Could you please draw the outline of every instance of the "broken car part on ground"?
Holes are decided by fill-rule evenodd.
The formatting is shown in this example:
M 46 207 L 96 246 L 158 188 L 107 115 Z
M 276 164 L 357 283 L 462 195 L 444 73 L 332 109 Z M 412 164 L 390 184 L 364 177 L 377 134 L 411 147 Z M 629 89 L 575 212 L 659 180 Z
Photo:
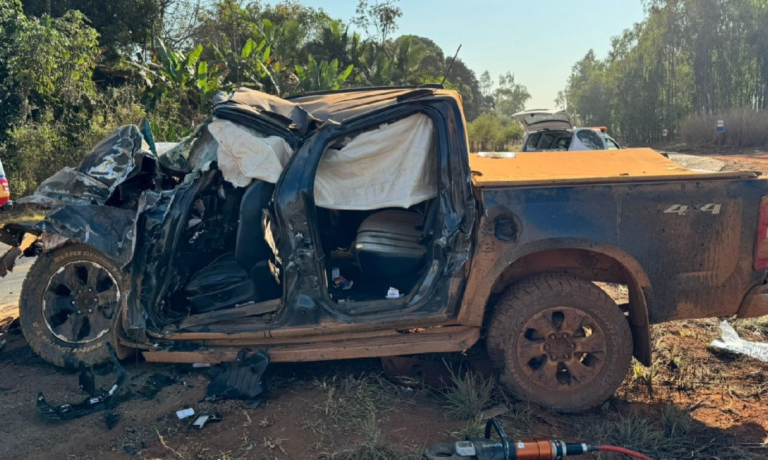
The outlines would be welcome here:
M 37 411 L 42 417 L 53 420 L 69 420 L 82 417 L 96 412 L 113 408 L 111 403 L 121 389 L 127 378 L 127 374 L 117 360 L 111 345 L 107 344 L 112 364 L 117 375 L 115 383 L 107 390 L 96 391 L 94 372 L 91 368 L 82 363 L 78 374 L 80 388 L 89 395 L 82 402 L 71 404 L 67 403 L 57 406 L 50 405 L 46 400 L 43 394 L 39 393 L 37 400 Z M 108 425 L 111 424 L 108 417 Z
M 751 172 L 704 173 L 687 170 L 648 149 L 518 153 L 500 158 L 470 154 L 459 95 L 437 87 L 360 89 L 310 94 L 286 100 L 244 88 L 217 102 L 211 117 L 180 143 L 159 153 L 146 125 L 122 127 L 98 145 L 77 168 L 66 168 L 47 180 L 25 201 L 51 207 L 46 217 L 38 224 L 7 224 L 0 227 L 0 240 L 13 247 L 2 259 L 3 274 L 22 253 L 40 253 L 21 292 L 21 329 L 34 351 L 59 367 L 108 361 L 107 342 L 121 359 L 138 352 L 149 362 L 218 363 L 235 361 L 243 347 L 268 350 L 271 363 L 463 351 L 485 335 L 491 361 L 507 388 L 525 399 L 559 411 L 579 411 L 598 405 L 616 390 L 633 358 L 651 364 L 650 324 L 671 320 L 732 315 L 751 317 L 768 314 L 768 289 L 764 283 L 768 264 L 768 181 Z M 626 284 L 630 301 L 620 307 L 592 281 Z

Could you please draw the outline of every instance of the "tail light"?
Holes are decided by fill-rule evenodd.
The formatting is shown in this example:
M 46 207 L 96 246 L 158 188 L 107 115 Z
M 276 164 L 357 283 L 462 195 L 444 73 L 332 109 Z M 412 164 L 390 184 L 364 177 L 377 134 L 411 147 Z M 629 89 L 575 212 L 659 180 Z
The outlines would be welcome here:
M 7 181 L 5 178 L 0 178 L 0 184 L 5 192 L 9 192 L 10 191 L 8 182 Z
M 768 266 L 768 197 L 763 197 L 761 201 L 760 206 L 758 225 L 753 266 L 754 270 L 765 270 Z

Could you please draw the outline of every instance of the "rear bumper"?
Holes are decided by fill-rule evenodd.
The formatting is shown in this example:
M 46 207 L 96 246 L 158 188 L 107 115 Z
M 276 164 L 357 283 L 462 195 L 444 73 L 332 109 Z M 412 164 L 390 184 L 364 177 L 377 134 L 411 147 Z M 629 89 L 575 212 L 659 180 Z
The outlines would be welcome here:
M 753 288 L 743 301 L 738 311 L 737 316 L 740 318 L 754 318 L 768 315 L 768 284 L 764 284 L 757 287 Z
M 13 207 L 13 203 L 10 199 L 10 195 L 5 192 L 1 189 L 0 190 L 0 210 L 9 210 Z
M 14 206 L 14 202 L 12 201 L 7 201 L 3 204 L 0 204 L 0 210 L 4 211 L 8 211 L 12 210 Z

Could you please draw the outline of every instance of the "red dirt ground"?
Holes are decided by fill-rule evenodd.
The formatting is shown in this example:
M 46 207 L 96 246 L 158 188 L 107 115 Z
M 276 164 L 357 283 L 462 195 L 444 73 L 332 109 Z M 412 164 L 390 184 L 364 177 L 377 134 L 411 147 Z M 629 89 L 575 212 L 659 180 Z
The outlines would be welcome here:
M 120 419 L 112 430 L 106 429 L 105 411 L 67 422 L 52 422 L 41 419 L 34 409 L 38 392 L 43 392 L 50 403 L 79 402 L 84 396 L 77 386 L 77 376 L 46 364 L 29 349 L 20 333 L 10 333 L 0 355 L 0 459 L 46 459 L 87 460 L 166 459 L 184 460 L 213 459 L 348 459 L 350 451 L 380 433 L 388 445 L 403 452 L 400 456 L 381 456 L 381 460 L 419 457 L 409 453 L 431 444 L 460 438 L 470 422 L 450 420 L 445 400 L 438 391 L 426 388 L 405 389 L 382 378 L 379 360 L 359 360 L 325 363 L 271 365 L 265 377 L 270 394 L 266 406 L 250 408 L 240 401 L 202 402 L 209 379 L 207 369 L 137 362 L 124 363 L 131 379 L 113 411 Z M 512 399 L 497 389 L 489 407 L 504 403 L 510 411 L 500 417 L 511 437 L 553 436 L 590 442 L 617 441 L 652 454 L 655 459 L 717 459 L 768 458 L 768 365 L 754 359 L 715 353 L 707 345 L 719 335 L 718 320 L 676 322 L 654 328 L 654 366 L 648 369 L 636 365 L 617 394 L 601 408 L 576 416 L 554 414 Z M 768 153 L 717 152 L 706 155 L 726 162 L 726 168 L 745 168 L 768 172 Z M 199 431 L 191 429 L 189 420 L 177 420 L 175 411 L 190 407 L 198 413 L 219 413 L 224 419 Z M 159 372 L 175 381 L 153 396 L 146 380 Z M 768 330 L 736 325 L 740 333 L 751 340 L 768 341 Z M 602 286 L 619 301 L 627 292 L 615 286 Z M 99 386 L 110 386 L 112 375 L 97 376 Z

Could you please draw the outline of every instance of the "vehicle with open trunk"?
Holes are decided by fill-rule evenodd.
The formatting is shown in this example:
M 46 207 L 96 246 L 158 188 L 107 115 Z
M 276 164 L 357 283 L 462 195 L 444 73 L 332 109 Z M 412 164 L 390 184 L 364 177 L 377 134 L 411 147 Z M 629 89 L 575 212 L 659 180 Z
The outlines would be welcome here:
M 531 110 L 514 114 L 513 116 L 523 127 L 526 133 L 521 148 L 521 152 L 553 151 L 617 150 L 621 148 L 615 139 L 607 135 L 607 127 L 575 127 L 570 115 L 566 111 Z
M 107 361 L 107 342 L 123 357 L 139 352 L 150 362 L 192 363 L 233 361 L 243 347 L 266 348 L 272 361 L 305 361 L 463 351 L 483 338 L 502 382 L 522 398 L 559 411 L 581 411 L 600 403 L 613 393 L 627 373 L 633 355 L 646 366 L 651 364 L 650 324 L 673 320 L 735 315 L 746 317 L 768 314 L 768 182 L 752 172 L 705 173 L 689 171 L 648 149 L 520 153 L 499 158 L 470 154 L 459 94 L 436 87 L 363 89 L 311 94 L 285 100 L 243 88 L 217 103 L 212 116 L 178 146 L 155 145 L 147 125 L 122 127 L 93 149 L 78 168 L 66 168 L 44 182 L 27 201 L 52 208 L 37 225 L 7 224 L 0 228 L 0 240 L 13 246 L 0 263 L 7 270 L 21 253 L 39 255 L 24 283 L 20 308 L 22 330 L 34 351 L 59 367 Z M 619 306 L 595 282 L 626 284 L 629 302 Z

